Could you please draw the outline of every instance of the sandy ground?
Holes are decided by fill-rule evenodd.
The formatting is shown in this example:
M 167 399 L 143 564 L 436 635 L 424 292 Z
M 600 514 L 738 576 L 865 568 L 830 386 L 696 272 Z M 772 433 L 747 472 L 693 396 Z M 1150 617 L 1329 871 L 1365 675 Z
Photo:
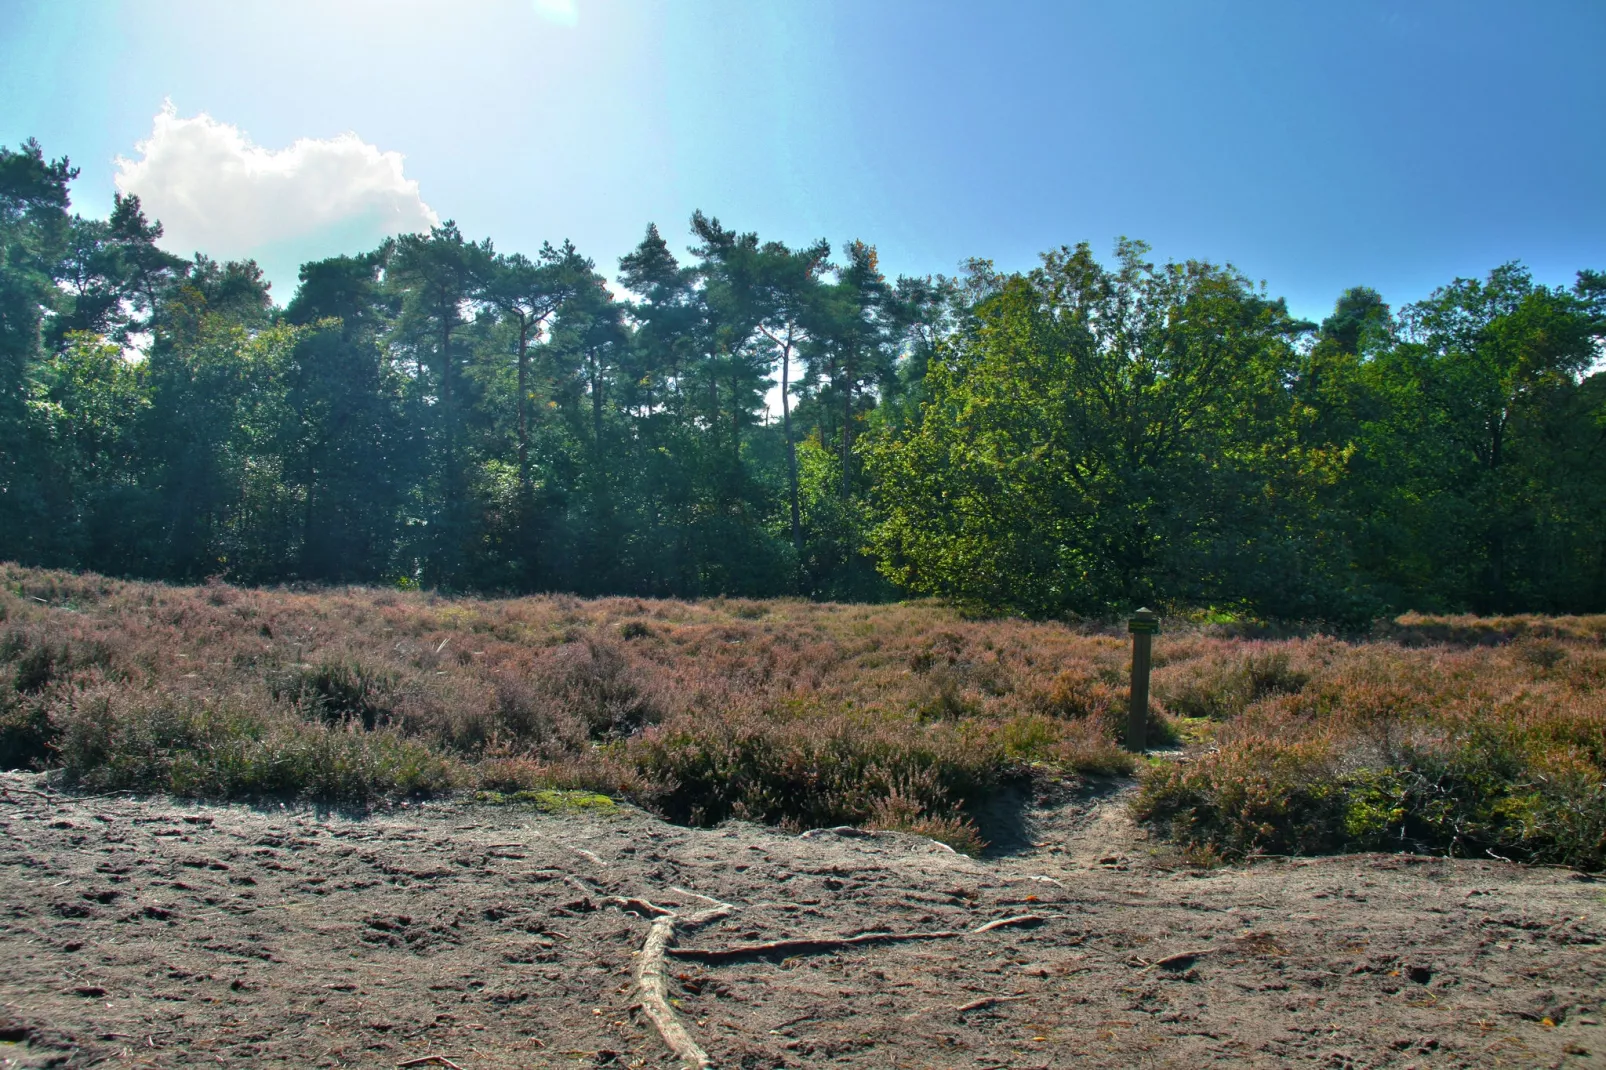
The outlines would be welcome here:
M 1205 871 L 1179 866 L 1129 822 L 1121 784 L 1027 806 L 998 856 L 976 861 L 914 836 L 823 831 L 798 836 L 745 824 L 691 831 L 626 808 L 613 817 L 443 803 L 367 815 L 51 795 L 40 777 L 5 773 L 0 779 L 0 1067 L 393 1067 L 436 1055 L 463 1069 L 676 1065 L 642 1009 L 632 970 L 651 922 L 608 897 L 636 897 L 683 912 L 726 901 L 735 913 L 678 941 L 681 949 L 719 949 L 789 938 L 949 933 L 938 938 L 670 961 L 671 995 L 684 1022 L 718 1067 L 1196 1067 L 1207 1063 L 1259 1067 L 1606 1066 L 1606 884 L 1563 870 L 1390 855 L 1283 860 Z M 1036 918 L 977 933 L 989 920 Z

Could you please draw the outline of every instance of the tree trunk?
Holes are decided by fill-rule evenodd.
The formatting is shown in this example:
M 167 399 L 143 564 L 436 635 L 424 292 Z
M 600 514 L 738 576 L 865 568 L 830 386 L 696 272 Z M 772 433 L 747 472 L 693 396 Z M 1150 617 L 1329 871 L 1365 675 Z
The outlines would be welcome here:
M 530 485 L 528 451 L 528 416 L 527 412 L 528 380 L 528 346 L 529 324 L 521 315 L 519 336 L 517 373 L 518 381 L 518 458 L 520 478 L 520 492 L 522 497 L 527 497 Z
M 314 461 L 309 457 L 307 471 L 305 477 L 305 492 L 302 521 L 301 567 L 302 579 L 311 578 L 316 557 L 313 548 L 313 535 L 315 510 L 314 494 L 317 471 Z M 316 578 L 327 578 L 320 575 Z
M 592 404 L 594 451 L 600 465 L 601 443 L 603 417 L 603 401 L 600 368 L 600 361 L 594 352 L 589 355 Z
M 735 375 L 733 366 L 732 391 L 732 464 L 739 468 L 740 464 L 740 445 L 742 410 L 740 399 L 740 386 Z
M 796 551 L 801 552 L 799 485 L 796 449 L 792 434 L 789 405 L 789 369 L 792 344 L 792 333 L 789 327 L 786 343 L 782 351 L 781 399 L 783 416 L 783 434 L 787 452 L 792 540 Z
M 841 496 L 844 501 L 850 497 L 851 426 L 853 394 L 852 381 L 848 378 L 844 391 L 843 421 L 841 432 Z
M 446 493 L 448 502 L 454 500 L 456 492 L 455 481 L 456 460 L 455 453 L 455 416 L 452 393 L 452 370 L 450 353 L 451 323 L 452 312 L 442 312 L 442 344 L 441 348 L 442 370 L 442 405 L 446 428 L 446 468 L 447 482 Z

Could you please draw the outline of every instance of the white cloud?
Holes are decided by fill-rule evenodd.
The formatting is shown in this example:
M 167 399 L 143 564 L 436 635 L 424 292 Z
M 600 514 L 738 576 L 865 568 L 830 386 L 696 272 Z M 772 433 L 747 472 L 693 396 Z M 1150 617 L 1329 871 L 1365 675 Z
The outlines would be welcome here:
M 575 27 L 578 22 L 578 10 L 576 0 L 532 0 L 532 5 L 537 15 L 555 24 L 567 27 Z
M 219 259 L 256 258 L 283 290 L 293 286 L 300 261 L 369 249 L 385 236 L 422 230 L 440 222 L 436 213 L 421 200 L 417 182 L 404 177 L 402 154 L 382 151 L 350 132 L 330 139 L 302 139 L 277 152 L 258 146 L 237 128 L 204 114 L 182 119 L 169 102 L 155 117 L 152 136 L 136 145 L 139 159 L 118 158 L 115 183 L 120 192 L 138 194 L 148 217 L 164 225 L 163 247 L 185 256 L 199 251 Z

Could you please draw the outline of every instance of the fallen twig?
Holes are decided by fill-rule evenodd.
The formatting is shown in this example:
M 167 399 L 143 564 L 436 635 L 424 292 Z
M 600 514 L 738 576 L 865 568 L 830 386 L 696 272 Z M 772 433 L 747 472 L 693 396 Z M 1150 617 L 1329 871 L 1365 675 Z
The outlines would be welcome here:
M 1042 915 L 1028 914 L 997 919 L 986 923 L 970 931 L 972 935 L 980 934 L 1001 928 L 1012 927 L 1031 927 L 1041 924 L 1046 920 Z
M 428 1055 L 396 1064 L 397 1069 L 432 1064 L 436 1064 L 456 1070 L 463 1070 L 460 1066 L 445 1056 L 439 1055 Z
M 823 953 L 862 945 L 959 938 L 964 934 L 954 931 L 906 933 L 868 933 L 850 937 L 815 937 L 779 940 L 760 943 L 737 945 L 722 949 L 668 948 L 667 953 L 676 957 L 705 962 L 720 962 L 746 958 L 781 957 Z
M 5 785 L 0 787 L 0 794 L 21 794 L 30 795 L 46 799 L 57 798 L 54 795 L 29 789 Z
M 1024 1000 L 1029 997 L 1023 994 L 1013 994 L 1015 995 L 989 996 L 980 998 L 955 1008 L 956 1013 L 966 1013 L 971 1011 L 984 1009 L 1000 1003 Z
M 708 963 L 721 962 L 749 958 L 784 957 L 825 953 L 863 945 L 951 939 L 969 935 L 977 935 L 1008 927 L 1028 927 L 1040 924 L 1047 920 L 1043 915 L 1028 914 L 997 919 L 983 924 L 967 932 L 947 931 L 901 933 L 875 932 L 848 937 L 807 937 L 737 945 L 723 949 L 669 948 L 666 953 L 675 957 Z
M 1169 970 L 1178 969 L 1184 969 L 1197 959 L 1214 953 L 1221 949 L 1215 948 L 1208 948 L 1175 953 L 1151 962 L 1141 972 L 1148 972 L 1157 968 Z
M 795 1017 L 782 1022 L 778 1024 L 770 1029 L 771 1034 L 777 1033 L 781 1030 L 806 1022 L 818 1020 L 820 1016 L 816 1011 L 811 1013 Z
M 634 897 L 609 896 L 604 898 L 604 903 L 616 906 L 624 910 L 634 912 L 643 917 L 676 917 L 675 912 L 642 899 Z

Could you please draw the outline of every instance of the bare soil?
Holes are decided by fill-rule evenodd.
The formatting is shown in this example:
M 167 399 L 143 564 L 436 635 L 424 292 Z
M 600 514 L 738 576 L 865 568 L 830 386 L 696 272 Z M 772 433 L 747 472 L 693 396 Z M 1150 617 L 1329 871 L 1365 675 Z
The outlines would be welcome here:
M 627 807 L 612 815 L 445 802 L 359 815 L 292 808 L 194 805 L 170 800 L 57 796 L 35 775 L 0 774 L 0 1067 L 250 1066 L 669 1067 L 677 1063 L 644 1013 L 633 972 L 651 921 L 619 896 L 689 913 L 717 899 L 736 908 L 730 916 L 679 938 L 680 951 L 819 937 L 950 935 L 668 959 L 673 1005 L 718 1068 L 1179 1066 L 1464 1067 L 1606 1066 L 1606 884 L 1566 870 L 1400 855 L 1265 860 L 1236 868 L 1189 869 L 1133 826 L 1124 805 L 1131 785 L 1110 783 L 988 814 L 995 855 L 975 860 L 914 836 L 824 829 L 801 835 L 743 824 L 688 830 Z

